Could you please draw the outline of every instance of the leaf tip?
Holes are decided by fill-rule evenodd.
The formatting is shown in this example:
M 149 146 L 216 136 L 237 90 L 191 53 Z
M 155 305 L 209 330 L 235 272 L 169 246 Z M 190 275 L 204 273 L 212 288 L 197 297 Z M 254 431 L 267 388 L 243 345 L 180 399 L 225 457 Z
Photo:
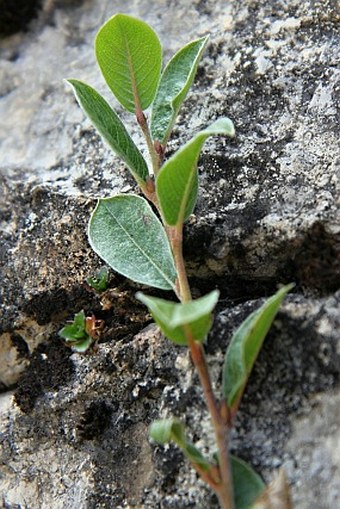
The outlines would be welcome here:
M 287 293 L 295 287 L 297 285 L 293 282 L 291 283 L 290 283 L 286 285 L 283 286 L 282 289 L 285 289 Z
M 235 135 L 235 129 L 233 121 L 227 117 L 220 117 L 208 128 L 206 129 L 212 134 L 229 136 L 230 137 L 234 137 Z
M 72 78 L 64 78 L 63 81 L 64 82 L 68 85 L 72 87 L 73 89 L 74 87 L 74 83 L 78 81 L 77 80 Z

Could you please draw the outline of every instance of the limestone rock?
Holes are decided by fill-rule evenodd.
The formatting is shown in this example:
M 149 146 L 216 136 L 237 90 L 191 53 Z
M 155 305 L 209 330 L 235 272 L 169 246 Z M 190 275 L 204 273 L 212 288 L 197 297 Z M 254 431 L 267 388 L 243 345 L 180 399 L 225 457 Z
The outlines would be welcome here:
M 5 507 L 92 509 L 154 508 L 173 509 L 217 507 L 215 499 L 190 469 L 174 446 L 165 451 L 147 442 L 147 426 L 160 415 L 182 415 L 199 446 L 212 445 L 212 434 L 199 387 L 186 352 L 161 338 L 143 307 L 132 297 L 138 286 L 113 273 L 105 296 L 96 295 L 84 282 L 102 264 L 87 244 L 86 224 L 97 197 L 133 191 L 135 186 L 123 165 L 102 142 L 79 109 L 63 78 L 76 77 L 94 85 L 111 101 L 94 59 L 93 39 L 100 25 L 117 11 L 141 17 L 155 28 L 162 40 L 166 60 L 188 40 L 210 33 L 211 38 L 192 90 L 182 110 L 169 147 L 170 153 L 216 117 L 227 114 L 234 121 L 237 134 L 234 140 L 209 139 L 200 158 L 200 193 L 197 208 L 186 227 L 185 251 L 194 292 L 198 295 L 217 287 L 222 291 L 214 327 L 206 346 L 215 385 L 218 389 L 223 355 L 233 329 L 281 283 L 296 282 L 294 293 L 287 298 L 259 357 L 240 410 L 232 442 L 233 452 L 252 463 L 268 482 L 282 464 L 291 482 L 295 508 L 326 509 L 339 505 L 339 421 L 337 412 L 339 395 L 339 215 L 338 208 L 339 130 L 337 96 L 339 89 L 339 17 L 336 1 L 254 0 L 227 3 L 221 0 L 158 2 L 143 0 L 106 2 L 99 0 L 69 1 L 44 1 L 40 13 L 23 31 L 0 40 L 0 300 L 1 473 L 0 492 Z M 56 333 L 80 308 L 105 320 L 104 334 L 96 352 L 85 356 L 71 354 Z M 138 145 L 143 141 L 131 117 L 117 108 Z

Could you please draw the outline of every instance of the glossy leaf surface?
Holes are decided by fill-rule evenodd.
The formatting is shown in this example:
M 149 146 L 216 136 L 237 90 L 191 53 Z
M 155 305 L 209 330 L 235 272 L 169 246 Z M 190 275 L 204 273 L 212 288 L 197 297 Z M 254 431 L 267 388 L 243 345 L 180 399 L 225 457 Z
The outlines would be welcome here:
M 161 45 L 157 35 L 150 26 L 140 20 L 125 14 L 116 14 L 104 24 L 97 34 L 95 45 L 97 60 L 103 75 L 109 87 L 120 103 L 130 112 L 135 112 L 137 104 L 144 111 L 154 99 L 160 76 L 162 57 Z
M 145 199 L 135 195 L 118 195 L 111 198 L 99 200 L 98 204 L 92 215 L 89 226 L 89 241 L 95 252 L 113 269 L 136 282 L 163 289 L 175 289 L 176 272 L 170 246 L 163 226 Z
M 72 87 L 76 97 L 80 105 L 95 127 L 115 153 L 122 158 L 129 168 L 137 181 L 145 181 L 148 175 L 148 170 L 147 165 L 143 157 L 126 130 L 122 122 L 103 97 L 94 89 L 88 85 L 78 80 L 72 79 L 67 81 Z
M 168 419 L 165 419 L 154 421 L 150 427 L 149 434 L 153 440 L 163 445 L 171 441 L 175 442 L 181 449 L 190 462 L 198 465 L 205 470 L 210 470 L 210 463 L 194 445 L 186 438 L 183 424 L 176 419 L 172 418 Z
M 231 409 L 237 409 L 238 405 L 243 393 L 248 378 L 263 343 L 264 339 L 270 328 L 282 302 L 285 296 L 294 285 L 287 285 L 281 289 L 264 303 L 261 307 L 249 315 L 236 331 L 232 338 L 226 353 L 223 369 L 223 380 L 222 384 L 223 396 Z
M 164 143 L 169 135 L 180 107 L 184 100 L 192 83 L 196 73 L 199 61 L 206 46 L 209 36 L 191 42 L 178 51 L 166 66 L 162 74 L 156 95 L 152 106 L 151 123 L 151 134 L 154 139 Z
M 176 225 L 186 220 L 193 211 L 197 198 L 198 187 L 197 164 L 200 152 L 203 144 L 208 137 L 214 135 L 219 135 L 234 136 L 234 127 L 232 121 L 226 118 L 221 118 L 212 124 L 211 126 L 200 132 L 191 140 L 175 153 L 162 167 L 157 177 L 156 184 L 156 189 L 162 213 L 164 218 L 168 225 Z
M 219 292 L 215 291 L 196 300 L 184 303 L 177 303 L 154 297 L 147 296 L 140 292 L 135 296 L 140 300 L 148 307 L 153 317 L 166 337 L 177 344 L 186 345 L 188 341 L 188 333 L 195 341 L 204 341 L 211 327 L 212 322 L 212 318 L 211 314 L 218 300 Z
M 233 482 L 234 496 L 235 509 L 250 509 L 253 503 L 261 494 L 265 490 L 265 485 L 260 477 L 252 468 L 252 467 L 242 460 L 230 454 L 230 462 Z

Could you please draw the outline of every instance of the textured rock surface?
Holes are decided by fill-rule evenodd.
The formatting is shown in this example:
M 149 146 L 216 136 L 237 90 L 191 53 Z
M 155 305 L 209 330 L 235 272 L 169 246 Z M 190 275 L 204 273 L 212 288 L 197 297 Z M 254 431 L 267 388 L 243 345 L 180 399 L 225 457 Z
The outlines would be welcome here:
M 233 451 L 253 464 L 268 481 L 277 467 L 283 464 L 292 484 L 295 506 L 302 509 L 326 509 L 339 505 L 339 322 L 339 226 L 337 173 L 339 168 L 337 96 L 339 92 L 339 17 L 335 1 L 253 0 L 227 3 L 221 0 L 153 2 L 143 0 L 106 2 L 101 0 L 71 1 L 46 1 L 44 9 L 25 32 L 0 40 L 0 222 L 1 306 L 0 310 L 1 458 L 0 491 L 5 507 L 54 508 L 216 508 L 216 501 L 190 470 L 175 447 L 165 451 L 150 446 L 146 438 L 148 424 L 159 415 L 187 413 L 187 422 L 194 438 L 210 445 L 212 438 L 207 417 L 202 417 L 203 401 L 186 352 L 161 339 L 149 323 L 145 310 L 133 300 L 134 286 L 113 274 L 104 304 L 83 282 L 101 263 L 86 244 L 86 224 L 96 198 L 135 188 L 121 163 L 107 149 L 84 118 L 62 78 L 71 76 L 86 80 L 108 96 L 94 61 L 93 38 L 102 22 L 120 10 L 143 18 L 158 31 L 167 58 L 186 41 L 211 32 L 211 41 L 170 143 L 171 151 L 218 115 L 227 115 L 235 121 L 237 136 L 233 141 L 209 140 L 200 161 L 201 189 L 196 215 L 187 227 L 185 248 L 196 294 L 218 287 L 223 295 L 207 350 L 216 385 L 228 337 L 237 324 L 279 283 L 296 281 L 295 293 L 289 296 L 262 351 L 243 402 L 233 438 Z M 105 320 L 103 340 L 95 354 L 80 358 L 63 347 L 55 333 L 80 308 Z M 142 140 L 131 119 L 118 108 L 138 144 Z

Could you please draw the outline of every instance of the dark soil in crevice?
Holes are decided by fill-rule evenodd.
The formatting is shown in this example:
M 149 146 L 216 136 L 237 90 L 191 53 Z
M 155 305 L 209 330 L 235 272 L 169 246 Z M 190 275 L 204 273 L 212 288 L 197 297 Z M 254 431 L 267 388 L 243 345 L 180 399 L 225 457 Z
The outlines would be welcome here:
M 290 283 L 295 283 L 294 292 L 304 295 L 312 295 L 318 297 L 325 297 L 331 295 L 340 288 L 340 278 L 338 252 L 332 238 L 326 237 L 327 246 L 323 246 L 321 241 L 319 250 L 314 251 L 314 241 L 309 244 L 308 238 L 302 243 L 302 247 L 296 250 L 296 255 L 292 250 L 292 255 L 286 260 L 286 264 L 279 267 L 276 275 L 268 277 L 240 277 L 237 272 L 230 271 L 230 266 L 225 268 L 225 272 L 218 275 L 212 271 L 207 273 L 202 277 L 190 276 L 190 282 L 198 296 L 208 293 L 217 288 L 220 292 L 220 303 L 224 305 L 233 305 L 250 300 L 262 297 L 268 297 L 276 291 L 279 285 Z M 194 265 L 199 265 L 196 259 Z
M 33 410 L 36 400 L 42 395 L 49 391 L 55 391 L 60 387 L 66 385 L 72 378 L 74 371 L 73 364 L 69 357 L 72 353 L 71 349 L 67 348 L 58 337 L 53 337 L 48 344 L 40 344 L 31 356 L 29 368 L 25 371 L 18 384 L 15 394 L 15 400 L 17 404 L 23 412 L 29 413 Z
M 62 288 L 58 288 L 54 291 L 43 291 L 35 295 L 22 306 L 22 311 L 28 316 L 33 318 L 40 325 L 44 325 L 56 320 L 57 317 L 70 315 L 73 311 L 77 312 L 84 308 L 87 313 L 93 306 L 93 305 L 98 306 L 97 298 L 93 299 L 93 295 L 83 286 L 77 285 L 69 290 Z
M 118 403 L 114 406 L 109 404 L 104 400 L 93 401 L 89 404 L 81 417 L 81 419 L 78 428 L 80 438 L 84 440 L 92 440 L 95 438 L 99 438 L 111 424 L 111 419 L 112 413 L 118 409 Z
M 63 326 L 65 322 L 73 319 L 75 313 L 84 310 L 86 316 L 95 316 L 95 318 L 104 322 L 100 337 L 100 342 L 109 341 L 113 339 L 118 340 L 126 336 L 133 336 L 152 320 L 146 308 L 135 298 L 136 288 L 121 276 L 115 274 L 111 276 L 110 287 L 105 291 L 99 294 L 85 283 L 81 285 L 74 285 L 71 289 L 60 288 L 55 291 L 42 292 L 34 296 L 22 307 L 25 315 L 34 319 L 40 326 L 52 322 Z
M 297 279 L 303 287 L 315 290 L 318 294 L 323 295 L 331 294 L 340 288 L 340 235 L 328 233 L 322 223 L 315 223 L 306 234 L 299 246 L 292 260 L 292 270 L 296 275 Z
M 0 0 L 0 38 L 11 35 L 18 32 L 26 30 L 30 22 L 35 18 L 36 18 L 43 4 L 43 0 Z
M 190 282 L 192 287 L 198 296 L 206 294 L 215 289 L 219 289 L 220 295 L 218 305 L 221 309 L 226 307 L 238 305 L 238 304 L 263 297 L 268 297 L 272 295 L 276 292 L 279 285 L 296 282 L 291 276 L 277 278 L 257 279 L 248 279 L 229 276 L 224 275 L 220 276 L 212 273 L 209 277 L 203 278 L 190 277 Z M 295 290 L 300 289 L 296 286 Z
M 279 284 L 295 283 L 297 292 L 311 294 L 319 297 L 330 295 L 340 288 L 340 236 L 326 230 L 322 223 L 316 222 L 306 231 L 288 242 L 275 240 L 271 246 L 269 237 L 266 247 L 265 258 L 254 267 L 249 264 L 248 258 L 249 254 L 243 244 L 258 225 L 258 217 L 265 215 L 265 208 L 257 204 L 240 214 L 227 213 L 207 224 L 200 224 L 187 227 L 184 243 L 184 254 L 188 265 L 190 281 L 194 287 L 199 288 L 201 295 L 217 287 L 220 291 L 221 298 L 237 302 L 245 301 L 263 296 L 267 296 L 274 292 Z M 242 226 L 242 237 L 233 238 L 232 233 L 228 236 L 229 228 L 231 233 L 236 220 Z M 228 244 L 228 254 L 223 257 L 214 257 L 226 240 Z M 207 259 L 214 260 L 214 272 L 207 263 Z M 271 274 L 266 276 L 268 263 Z

